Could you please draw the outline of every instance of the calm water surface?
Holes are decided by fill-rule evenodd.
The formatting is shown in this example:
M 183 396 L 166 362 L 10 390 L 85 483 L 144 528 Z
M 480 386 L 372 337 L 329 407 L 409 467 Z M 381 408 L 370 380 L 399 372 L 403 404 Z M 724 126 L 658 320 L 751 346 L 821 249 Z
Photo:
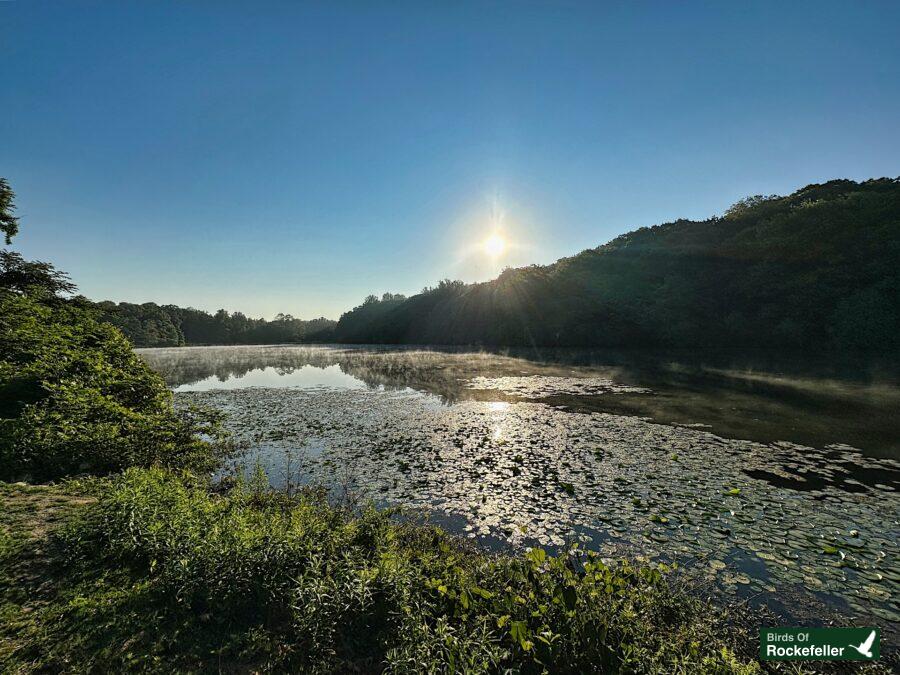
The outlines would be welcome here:
M 792 608 L 823 603 L 852 616 L 877 622 L 892 632 L 898 622 L 900 506 L 900 387 L 893 368 L 880 364 L 714 353 L 700 355 L 562 351 L 496 353 L 416 348 L 321 346 L 273 346 L 269 347 L 211 347 L 140 350 L 143 357 L 166 378 L 180 402 L 204 403 L 227 411 L 229 427 L 248 450 L 235 463 L 262 463 L 276 486 L 313 481 L 389 504 L 428 511 L 436 522 L 494 547 L 537 545 L 554 550 L 575 541 L 611 556 L 622 554 L 680 563 L 719 592 L 764 602 L 783 612 L 775 598 L 791 598 Z

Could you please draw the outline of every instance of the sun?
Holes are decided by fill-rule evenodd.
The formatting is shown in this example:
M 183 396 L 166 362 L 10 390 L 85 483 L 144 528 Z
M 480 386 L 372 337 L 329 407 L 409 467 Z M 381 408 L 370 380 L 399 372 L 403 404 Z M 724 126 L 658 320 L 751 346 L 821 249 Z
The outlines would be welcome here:
M 503 254 L 507 246 L 506 240 L 501 236 L 497 234 L 493 234 L 484 241 L 482 245 L 484 252 L 492 258 L 496 258 Z

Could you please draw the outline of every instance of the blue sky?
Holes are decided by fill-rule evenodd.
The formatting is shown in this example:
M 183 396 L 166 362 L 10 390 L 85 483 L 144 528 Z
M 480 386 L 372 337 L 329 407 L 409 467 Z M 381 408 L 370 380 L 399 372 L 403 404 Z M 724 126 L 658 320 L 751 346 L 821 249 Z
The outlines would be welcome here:
M 0 2 L 0 170 L 17 192 L 22 231 L 14 246 L 29 257 L 48 260 L 67 270 L 89 298 L 241 310 L 252 315 L 338 316 L 371 292 L 414 292 L 443 278 L 488 279 L 503 266 L 551 262 L 643 225 L 720 213 L 742 195 L 787 192 L 814 181 L 900 175 L 900 2 L 621 2 L 359 2 L 286 3 L 18 1 Z M 511 244 L 506 254 L 494 261 L 475 247 L 497 227 Z

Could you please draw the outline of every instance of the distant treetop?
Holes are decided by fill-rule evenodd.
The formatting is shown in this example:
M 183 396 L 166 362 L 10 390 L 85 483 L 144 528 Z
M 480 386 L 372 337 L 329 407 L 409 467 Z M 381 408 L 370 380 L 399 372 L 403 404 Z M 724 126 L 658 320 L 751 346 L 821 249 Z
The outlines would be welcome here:
M 753 195 L 739 200 L 726 210 L 725 217 L 733 217 L 741 214 L 768 201 L 779 199 L 779 195 L 771 194 L 773 195 Z

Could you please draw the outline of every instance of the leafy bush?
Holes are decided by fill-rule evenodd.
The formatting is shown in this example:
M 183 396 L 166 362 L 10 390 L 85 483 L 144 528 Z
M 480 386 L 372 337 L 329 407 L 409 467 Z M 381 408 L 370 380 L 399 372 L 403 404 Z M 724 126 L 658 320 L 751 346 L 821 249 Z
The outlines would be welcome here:
M 91 580 L 39 633 L 33 646 L 43 668 L 56 669 L 64 662 L 98 670 L 215 670 L 223 666 L 294 672 L 755 672 L 726 649 L 705 604 L 672 592 L 659 568 L 604 564 L 595 554 L 551 557 L 536 548 L 523 557 L 490 556 L 468 548 L 441 530 L 394 522 L 389 513 L 367 510 L 358 516 L 331 507 L 315 492 L 293 497 L 240 483 L 228 494 L 214 494 L 194 477 L 156 470 L 131 470 L 111 481 L 97 503 L 67 529 L 61 541 L 71 569 Z M 74 624 L 78 641 L 66 641 Z
M 35 479 L 55 478 L 80 472 L 106 473 L 130 466 L 160 464 L 177 467 L 209 468 L 215 459 L 215 445 L 200 437 L 219 438 L 218 417 L 208 412 L 191 409 L 178 414 L 172 407 L 172 396 L 161 379 L 132 350 L 131 345 L 117 329 L 96 320 L 95 313 L 77 300 L 63 300 L 38 287 L 20 293 L 0 289 L 0 477 L 29 476 Z

